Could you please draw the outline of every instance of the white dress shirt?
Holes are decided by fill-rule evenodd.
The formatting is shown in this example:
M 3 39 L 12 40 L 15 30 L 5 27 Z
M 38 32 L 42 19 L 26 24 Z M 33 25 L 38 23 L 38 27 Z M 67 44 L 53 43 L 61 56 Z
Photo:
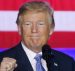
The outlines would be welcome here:
M 26 53 L 26 55 L 27 55 L 30 62 L 34 71 L 36 71 L 36 60 L 33 58 L 38 54 L 29 49 L 22 43 L 21 43 L 23 48 Z M 43 59 L 41 59 L 42 65 L 44 67 L 45 71 L 49 71 L 47 69 L 46 61 Z M 39 52 L 41 53 L 37 53 L 40 54 L 42 55 L 42 52 Z

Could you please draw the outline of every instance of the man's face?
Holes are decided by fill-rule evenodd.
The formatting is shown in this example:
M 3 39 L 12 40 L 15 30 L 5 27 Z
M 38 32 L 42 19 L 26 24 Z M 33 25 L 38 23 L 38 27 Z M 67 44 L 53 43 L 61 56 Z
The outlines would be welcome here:
M 51 23 L 48 21 L 49 17 L 47 15 L 47 13 L 42 12 L 44 13 L 40 12 L 36 13 L 29 12 L 27 13 L 23 15 L 22 14 L 21 20 L 22 18 L 22 22 L 18 25 L 18 29 L 20 34 L 22 38 L 22 42 L 30 49 L 34 51 L 36 50 L 34 49 L 40 50 L 43 45 L 47 43 L 51 29 L 51 27 L 50 29 Z

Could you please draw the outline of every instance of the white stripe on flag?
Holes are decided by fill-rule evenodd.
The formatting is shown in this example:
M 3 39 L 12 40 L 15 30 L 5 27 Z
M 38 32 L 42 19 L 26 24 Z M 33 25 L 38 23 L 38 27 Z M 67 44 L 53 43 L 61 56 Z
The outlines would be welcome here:
M 72 31 L 75 31 L 75 11 L 55 11 L 54 13 L 55 25 L 55 31 L 70 31 L 68 32 Z
M 16 23 L 17 13 L 19 12 L 15 11 L 0 11 L 0 31 L 17 31 L 17 27 Z
M 55 26 L 55 31 L 75 31 L 75 11 L 56 11 L 54 12 Z M 17 15 L 18 11 L 0 11 L 0 31 L 17 31 L 17 26 L 15 22 L 16 22 Z

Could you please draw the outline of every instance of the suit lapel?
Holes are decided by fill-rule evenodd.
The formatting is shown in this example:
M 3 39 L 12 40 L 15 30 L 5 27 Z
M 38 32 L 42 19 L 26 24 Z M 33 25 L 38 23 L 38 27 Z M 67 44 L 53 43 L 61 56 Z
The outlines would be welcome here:
M 19 71 L 23 71 L 21 70 L 26 71 L 33 71 L 33 69 L 27 56 L 20 43 L 17 47 L 18 48 L 17 53 L 18 53 L 16 57 L 17 57 L 17 62 L 19 66 L 18 67 Z

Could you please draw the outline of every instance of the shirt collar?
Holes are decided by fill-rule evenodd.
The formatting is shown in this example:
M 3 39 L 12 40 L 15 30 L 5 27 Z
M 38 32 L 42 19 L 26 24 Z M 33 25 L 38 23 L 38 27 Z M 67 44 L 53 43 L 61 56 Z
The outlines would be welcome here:
M 37 53 L 36 53 L 29 49 L 21 42 L 23 48 L 25 52 L 28 57 L 29 61 L 31 62 L 37 54 Z M 39 54 L 43 55 L 42 54 L 42 52 L 38 53 Z

